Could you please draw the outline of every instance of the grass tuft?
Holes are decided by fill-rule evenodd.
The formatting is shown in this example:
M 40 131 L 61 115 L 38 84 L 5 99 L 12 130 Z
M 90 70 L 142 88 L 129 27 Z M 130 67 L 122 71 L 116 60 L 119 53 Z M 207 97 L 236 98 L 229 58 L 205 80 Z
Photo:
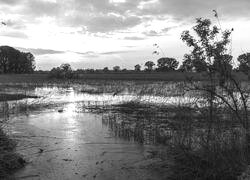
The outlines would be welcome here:
M 20 155 L 15 152 L 16 143 L 12 140 L 0 129 L 0 179 L 8 178 L 6 177 L 10 176 L 10 174 L 16 170 L 20 169 L 20 168 L 24 167 L 24 166 L 26 162 Z

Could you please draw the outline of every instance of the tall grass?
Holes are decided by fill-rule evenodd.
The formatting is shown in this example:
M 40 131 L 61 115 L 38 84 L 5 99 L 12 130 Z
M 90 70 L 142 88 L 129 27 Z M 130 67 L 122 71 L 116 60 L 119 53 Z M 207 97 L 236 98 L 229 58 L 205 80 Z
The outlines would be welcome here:
M 224 106 L 213 106 L 214 110 L 213 123 L 209 122 L 209 106 L 195 106 L 191 107 L 182 105 L 169 107 L 171 106 L 144 104 L 138 101 L 133 101 L 120 104 L 113 107 L 107 114 L 106 110 L 103 116 L 103 123 L 109 126 L 116 136 L 130 140 L 139 142 L 143 144 L 162 144 L 166 146 L 167 150 L 163 159 L 167 159 L 169 166 L 168 175 L 169 179 L 183 180 L 198 179 L 204 179 L 213 180 L 221 179 L 225 180 L 236 179 L 247 168 L 249 153 L 246 144 L 246 130 L 231 111 Z

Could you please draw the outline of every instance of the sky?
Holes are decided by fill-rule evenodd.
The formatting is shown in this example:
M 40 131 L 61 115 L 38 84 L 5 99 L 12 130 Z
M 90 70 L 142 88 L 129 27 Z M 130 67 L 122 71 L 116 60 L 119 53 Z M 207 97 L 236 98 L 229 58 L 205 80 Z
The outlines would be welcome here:
M 0 25 L 0 45 L 8 45 L 16 48 L 22 51 L 34 53 L 35 57 L 37 70 L 48 70 L 63 63 L 70 63 L 74 69 L 87 68 L 101 69 L 105 67 L 111 68 L 117 64 L 122 68 L 133 69 L 136 64 L 144 65 L 146 61 L 152 61 L 156 62 L 159 58 L 164 56 L 176 58 L 181 63 L 184 54 L 189 52 L 190 50 L 180 38 L 181 34 L 184 30 L 190 30 L 195 23 L 195 18 L 200 17 L 211 19 L 215 25 L 219 25 L 212 11 L 214 8 L 218 13 L 222 29 L 228 29 L 235 28 L 232 37 L 232 51 L 235 60 L 239 54 L 250 52 L 250 0 L 140 0 L 0 0 L 0 20 L 7 25 Z M 158 55 L 151 53 L 156 50 L 155 43 L 159 45 L 162 50 Z

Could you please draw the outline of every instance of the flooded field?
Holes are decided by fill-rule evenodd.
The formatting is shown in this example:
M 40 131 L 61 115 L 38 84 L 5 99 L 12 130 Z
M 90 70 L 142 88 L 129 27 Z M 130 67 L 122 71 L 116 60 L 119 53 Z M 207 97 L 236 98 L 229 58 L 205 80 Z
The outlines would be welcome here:
M 204 118 L 202 108 L 198 110 L 194 108 L 204 106 L 202 96 L 184 91 L 180 84 L 163 83 L 155 84 L 143 84 L 137 85 L 124 83 L 116 86 L 112 84 L 105 86 L 94 84 L 80 85 L 74 84 L 65 86 L 59 85 L 41 85 L 37 86 L 24 84 L 1 85 L 1 93 L 16 95 L 24 94 L 28 98 L 1 102 L 0 112 L 5 131 L 18 143 L 16 150 L 28 161 L 27 165 L 13 175 L 13 179 L 99 179 L 103 180 L 120 179 L 166 179 L 173 171 L 168 167 L 172 162 L 167 154 L 167 149 L 171 148 L 173 144 L 184 144 L 194 150 L 202 147 L 203 136 L 206 131 L 202 122 Z M 222 146 L 227 146 L 227 142 L 237 136 L 235 141 L 240 146 L 244 139 L 244 133 L 239 125 L 232 129 L 225 128 L 225 121 L 213 132 L 220 140 Z
M 126 91 L 113 94 L 116 92 L 94 93 L 83 92 L 83 87 L 73 85 L 68 87 L 46 86 L 35 87 L 28 85 L 1 85 L 1 93 L 16 94 L 25 94 L 35 96 L 39 98 L 25 98 L 21 100 L 1 102 L 2 120 L 7 123 L 5 129 L 18 143 L 17 152 L 23 155 L 28 162 L 27 166 L 15 173 L 14 178 L 21 179 L 164 179 L 166 173 L 163 164 L 163 160 L 155 152 L 163 151 L 164 146 L 149 138 L 147 133 L 132 137 L 130 133 L 134 133 L 131 128 L 134 125 L 129 125 L 129 129 L 123 131 L 119 128 L 115 128 L 111 116 L 118 118 L 122 121 L 123 113 L 113 112 L 116 108 L 113 106 L 129 102 L 138 101 L 157 104 L 167 102 L 172 103 L 178 99 L 185 101 L 184 97 L 168 97 L 164 98 L 160 96 L 148 95 L 139 96 L 134 93 Z

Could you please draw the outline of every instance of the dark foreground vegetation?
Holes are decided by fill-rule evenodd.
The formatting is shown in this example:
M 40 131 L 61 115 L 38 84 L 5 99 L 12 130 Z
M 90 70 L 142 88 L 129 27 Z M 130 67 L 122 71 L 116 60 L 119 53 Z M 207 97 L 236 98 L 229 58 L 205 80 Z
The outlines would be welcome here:
M 0 93 L 0 102 L 11 101 L 15 100 L 19 100 L 27 98 L 38 98 L 38 96 L 33 96 L 22 94 L 6 94 Z
M 128 102 L 113 107 L 109 110 L 120 114 L 116 117 L 113 113 L 109 113 L 105 110 L 106 116 L 103 117 L 103 122 L 109 126 L 117 136 L 147 144 L 149 143 L 166 145 L 167 149 L 164 153 L 158 154 L 168 168 L 168 179 L 237 179 L 245 169 L 247 163 L 244 148 L 242 149 L 244 142 L 244 135 L 240 126 L 236 125 L 238 128 L 232 127 L 230 121 L 222 118 L 225 114 L 224 109 L 216 110 L 217 114 L 214 118 L 218 122 L 211 127 L 213 133 L 209 135 L 207 124 L 207 108 L 198 109 L 190 107 L 183 107 L 155 106 L 146 104 L 142 104 L 138 102 Z
M 24 159 L 18 154 L 15 152 L 16 142 L 15 142 L 12 140 L 0 129 L 0 179 L 8 179 L 8 178 L 14 171 L 24 167 L 25 163 L 26 163 Z

